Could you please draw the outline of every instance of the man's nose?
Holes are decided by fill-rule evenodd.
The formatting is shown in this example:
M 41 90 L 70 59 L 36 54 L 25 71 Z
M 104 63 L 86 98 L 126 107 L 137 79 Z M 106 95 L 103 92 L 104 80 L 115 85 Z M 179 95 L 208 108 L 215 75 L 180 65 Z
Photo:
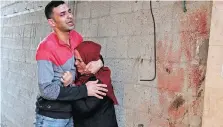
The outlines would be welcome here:
M 72 13 L 69 13 L 68 16 L 68 18 L 73 18 L 73 17 Z

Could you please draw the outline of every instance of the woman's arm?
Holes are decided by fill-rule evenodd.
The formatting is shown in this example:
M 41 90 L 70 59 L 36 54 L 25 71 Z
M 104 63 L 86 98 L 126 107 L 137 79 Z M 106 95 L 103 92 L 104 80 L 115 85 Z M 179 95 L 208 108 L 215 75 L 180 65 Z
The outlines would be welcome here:
M 74 109 L 80 113 L 83 114 L 89 113 L 93 112 L 99 108 L 100 108 L 101 105 L 106 101 L 107 97 L 106 95 L 103 99 L 99 99 L 95 97 L 88 97 L 74 101 L 73 100 L 73 104 L 72 104 Z M 96 77 L 92 77 L 88 80 L 92 81 L 93 80 L 97 80 Z M 101 83 L 100 79 L 98 83 Z

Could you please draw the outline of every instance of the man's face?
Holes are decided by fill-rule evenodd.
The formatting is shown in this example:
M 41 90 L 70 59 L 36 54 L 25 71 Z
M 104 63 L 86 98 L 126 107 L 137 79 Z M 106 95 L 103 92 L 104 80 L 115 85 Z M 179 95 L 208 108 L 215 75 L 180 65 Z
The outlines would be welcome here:
M 54 28 L 59 29 L 59 30 L 64 32 L 68 32 L 73 29 L 74 29 L 73 14 L 72 16 L 71 9 L 66 5 L 68 4 L 62 4 L 58 6 L 54 8 L 53 7 L 52 19 L 50 19 L 54 21 L 51 21 L 54 23 L 52 24 L 51 24 Z

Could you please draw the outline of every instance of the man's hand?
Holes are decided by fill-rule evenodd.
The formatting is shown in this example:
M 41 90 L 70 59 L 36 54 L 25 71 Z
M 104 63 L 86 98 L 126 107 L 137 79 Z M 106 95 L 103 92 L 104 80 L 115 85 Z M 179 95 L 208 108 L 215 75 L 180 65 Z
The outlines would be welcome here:
M 108 87 L 107 86 L 106 84 L 97 84 L 98 80 L 94 81 L 88 81 L 86 84 L 87 89 L 88 93 L 88 96 L 94 96 L 98 98 L 99 99 L 103 99 L 103 96 L 106 96 L 106 92 L 108 92 L 108 90 L 104 87 Z
M 65 87 L 71 84 L 73 80 L 73 77 L 71 72 L 67 71 L 63 74 L 63 75 L 61 79 L 61 82 L 63 82 L 63 84 Z
M 98 61 L 93 61 L 89 62 L 86 66 L 85 72 L 87 73 L 91 73 L 94 74 L 98 72 L 99 70 L 103 65 L 102 61 L 101 60 L 100 58 Z

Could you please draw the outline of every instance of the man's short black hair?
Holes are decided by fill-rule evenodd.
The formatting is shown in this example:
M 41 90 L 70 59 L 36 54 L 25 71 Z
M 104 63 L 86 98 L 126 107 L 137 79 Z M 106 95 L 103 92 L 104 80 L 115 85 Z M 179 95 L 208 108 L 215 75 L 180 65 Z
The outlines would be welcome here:
M 47 19 L 50 19 L 51 17 L 52 11 L 53 13 L 53 8 L 54 8 L 60 5 L 66 3 L 63 1 L 52 1 L 48 3 L 45 8 L 45 15 Z

